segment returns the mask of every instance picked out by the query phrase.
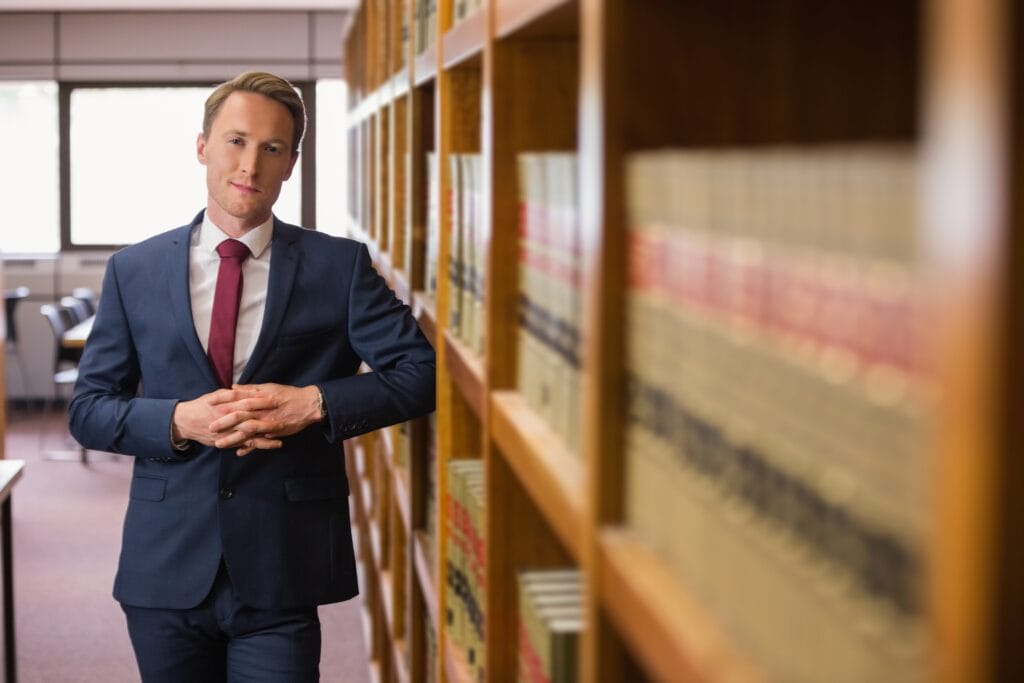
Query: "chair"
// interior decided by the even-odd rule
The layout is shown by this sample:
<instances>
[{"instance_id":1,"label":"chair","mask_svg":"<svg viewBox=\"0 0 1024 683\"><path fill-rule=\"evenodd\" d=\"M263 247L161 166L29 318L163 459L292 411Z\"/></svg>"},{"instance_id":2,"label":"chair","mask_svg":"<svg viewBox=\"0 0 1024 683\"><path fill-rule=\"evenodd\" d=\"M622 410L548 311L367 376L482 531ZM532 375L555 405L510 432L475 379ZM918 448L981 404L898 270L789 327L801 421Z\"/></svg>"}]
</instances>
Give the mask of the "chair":
<instances>
[{"instance_id":1,"label":"chair","mask_svg":"<svg viewBox=\"0 0 1024 683\"><path fill-rule=\"evenodd\" d=\"M18 304L30 296L31 292L27 286L19 286L14 289L5 291L6 344L5 349L6 353L12 355L18 368L23 390L25 388L26 378L24 363L19 352L16 315Z\"/></svg>"},{"instance_id":2,"label":"chair","mask_svg":"<svg viewBox=\"0 0 1024 683\"><path fill-rule=\"evenodd\" d=\"M55 348L53 373L54 391L54 406L60 403L60 387L74 385L78 377L78 369L77 364L80 357L80 350L66 347L63 343L63 335L73 324L73 313L67 308L50 304L43 304L39 310L49 324L54 337ZM40 457L47 460L78 460L84 464L88 462L87 450L79 444L77 452L43 452Z\"/></svg>"},{"instance_id":3,"label":"chair","mask_svg":"<svg viewBox=\"0 0 1024 683\"><path fill-rule=\"evenodd\" d=\"M87 316L95 315L98 301L95 293L91 288L85 287L77 287L72 290L71 296L79 300L84 303L87 309Z\"/></svg>"},{"instance_id":4,"label":"chair","mask_svg":"<svg viewBox=\"0 0 1024 683\"><path fill-rule=\"evenodd\" d=\"M78 324L85 320L92 315L89 305L84 301L73 296L65 296L60 300L60 305L71 313L73 324Z\"/></svg>"}]
</instances>

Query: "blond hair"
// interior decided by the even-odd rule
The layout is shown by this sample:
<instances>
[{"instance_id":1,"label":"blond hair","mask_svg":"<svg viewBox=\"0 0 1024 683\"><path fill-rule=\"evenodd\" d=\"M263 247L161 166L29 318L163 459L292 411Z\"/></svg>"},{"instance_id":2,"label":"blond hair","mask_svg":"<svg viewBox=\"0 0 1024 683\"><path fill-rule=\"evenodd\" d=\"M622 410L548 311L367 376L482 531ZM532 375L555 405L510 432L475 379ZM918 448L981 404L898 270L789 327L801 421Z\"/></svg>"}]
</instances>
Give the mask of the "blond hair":
<instances>
[{"instance_id":1,"label":"blond hair","mask_svg":"<svg viewBox=\"0 0 1024 683\"><path fill-rule=\"evenodd\" d=\"M260 94L284 105L293 117L293 133L292 152L297 153L305 128L306 117L303 103L295 88L286 80L276 75L264 72L250 71L241 74L231 80L219 85L206 100L203 122L203 135L208 139L213 122L227 98L234 92L250 92Z\"/></svg>"}]
</instances>

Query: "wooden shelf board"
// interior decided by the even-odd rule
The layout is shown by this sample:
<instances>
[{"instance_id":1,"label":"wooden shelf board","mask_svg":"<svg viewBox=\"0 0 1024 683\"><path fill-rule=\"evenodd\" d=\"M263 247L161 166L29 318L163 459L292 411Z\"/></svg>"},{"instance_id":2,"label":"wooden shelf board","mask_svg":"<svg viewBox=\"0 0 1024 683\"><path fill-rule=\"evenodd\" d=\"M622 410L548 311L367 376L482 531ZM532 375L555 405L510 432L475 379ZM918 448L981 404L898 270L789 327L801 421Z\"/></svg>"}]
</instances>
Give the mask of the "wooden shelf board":
<instances>
[{"instance_id":1,"label":"wooden shelf board","mask_svg":"<svg viewBox=\"0 0 1024 683\"><path fill-rule=\"evenodd\" d=\"M420 529L415 531L413 535L414 543L414 557L415 571L428 613L436 633L440 626L438 601L437 592L438 588L433 576L433 571L427 550L427 539L425 530Z\"/></svg>"},{"instance_id":2,"label":"wooden shelf board","mask_svg":"<svg viewBox=\"0 0 1024 683\"><path fill-rule=\"evenodd\" d=\"M412 293L414 314L424 334L436 350L437 345L436 336L436 299L420 289Z\"/></svg>"},{"instance_id":3,"label":"wooden shelf board","mask_svg":"<svg viewBox=\"0 0 1024 683\"><path fill-rule=\"evenodd\" d=\"M394 466L394 456L393 441L391 433L392 426L379 429L376 433L380 442L380 449L388 468L393 470Z\"/></svg>"},{"instance_id":4,"label":"wooden shelf board","mask_svg":"<svg viewBox=\"0 0 1024 683\"><path fill-rule=\"evenodd\" d=\"M579 9L577 0L497 0L494 4L496 34L498 38L506 38L514 34L535 37L566 37L579 35Z\"/></svg>"},{"instance_id":5,"label":"wooden shelf board","mask_svg":"<svg viewBox=\"0 0 1024 683\"><path fill-rule=\"evenodd\" d=\"M353 440L353 456L356 472L361 481L366 477L366 456L365 449L359 440Z\"/></svg>"},{"instance_id":6,"label":"wooden shelf board","mask_svg":"<svg viewBox=\"0 0 1024 683\"><path fill-rule=\"evenodd\" d=\"M451 642L450 637L444 639L445 644L444 649L444 661L445 671L448 683L473 683L474 680L465 654L461 648Z\"/></svg>"},{"instance_id":7,"label":"wooden shelf board","mask_svg":"<svg viewBox=\"0 0 1024 683\"><path fill-rule=\"evenodd\" d=\"M409 90L409 75L407 67L401 67L389 80L387 85L389 92L389 101L392 101L407 94Z\"/></svg>"},{"instance_id":8,"label":"wooden shelf board","mask_svg":"<svg viewBox=\"0 0 1024 683\"><path fill-rule=\"evenodd\" d=\"M408 474L400 467L394 466L392 470L394 478L394 497L405 532L406 538L409 538L411 527L411 508L409 496L410 494Z\"/></svg>"},{"instance_id":9,"label":"wooden shelf board","mask_svg":"<svg viewBox=\"0 0 1024 683\"><path fill-rule=\"evenodd\" d=\"M443 37L443 47L442 51L443 65L446 70L471 59L480 62L486 39L486 10L481 8L474 11L454 25Z\"/></svg>"},{"instance_id":10,"label":"wooden shelf board","mask_svg":"<svg viewBox=\"0 0 1024 683\"><path fill-rule=\"evenodd\" d=\"M370 683L382 683L382 677L379 663L372 660L368 662Z\"/></svg>"},{"instance_id":11,"label":"wooden shelf board","mask_svg":"<svg viewBox=\"0 0 1024 683\"><path fill-rule=\"evenodd\" d=\"M372 485L369 479L363 478L360 483L361 489L361 502L363 506L363 514L367 520L373 520L373 496Z\"/></svg>"},{"instance_id":12,"label":"wooden shelf board","mask_svg":"<svg viewBox=\"0 0 1024 683\"><path fill-rule=\"evenodd\" d=\"M625 529L605 529L598 534L598 592L618 630L649 674L655 679L694 681L755 681L764 679L764 674L740 657L711 617L687 592L677 577L654 552L633 533Z\"/></svg>"},{"instance_id":13,"label":"wooden shelf board","mask_svg":"<svg viewBox=\"0 0 1024 683\"><path fill-rule=\"evenodd\" d=\"M436 44L431 44L422 52L415 57L413 67L414 81L414 85L418 87L431 80L436 79L437 69L437 59Z\"/></svg>"},{"instance_id":14,"label":"wooden shelf board","mask_svg":"<svg viewBox=\"0 0 1024 683\"><path fill-rule=\"evenodd\" d=\"M392 639L391 645L393 661L394 665L393 670L398 683L409 683L412 679L406 663L406 655L408 647L405 639Z\"/></svg>"},{"instance_id":15,"label":"wooden shelf board","mask_svg":"<svg viewBox=\"0 0 1024 683\"><path fill-rule=\"evenodd\" d=\"M374 523L369 523L369 537L374 569L380 574L382 571L382 544L380 531Z\"/></svg>"},{"instance_id":16,"label":"wooden shelf board","mask_svg":"<svg viewBox=\"0 0 1024 683\"><path fill-rule=\"evenodd\" d=\"M379 587L386 628L390 641L391 636L394 632L394 624L392 584L391 572L386 570L382 570L379 575Z\"/></svg>"},{"instance_id":17,"label":"wooden shelf board","mask_svg":"<svg viewBox=\"0 0 1024 683\"><path fill-rule=\"evenodd\" d=\"M354 108L348 111L347 120L349 127L357 125L379 110L382 104L382 91L378 89L369 94L357 104Z\"/></svg>"},{"instance_id":18,"label":"wooden shelf board","mask_svg":"<svg viewBox=\"0 0 1024 683\"><path fill-rule=\"evenodd\" d=\"M444 351L448 369L454 382L476 415L478 419L483 420L484 410L484 379L483 364L480 358L449 330L445 328L444 335Z\"/></svg>"},{"instance_id":19,"label":"wooden shelf board","mask_svg":"<svg viewBox=\"0 0 1024 683\"><path fill-rule=\"evenodd\" d=\"M412 301L410 288L408 282L408 278L405 272L398 268L392 266L389 271L390 273L390 279L389 283L398 298L409 306Z\"/></svg>"},{"instance_id":20,"label":"wooden shelf board","mask_svg":"<svg viewBox=\"0 0 1024 683\"><path fill-rule=\"evenodd\" d=\"M515 391L496 391L491 394L491 424L493 437L507 461L563 543L577 562L581 561L584 521L584 466L582 460L567 449L562 438L553 431L528 405L522 395Z\"/></svg>"},{"instance_id":21,"label":"wooden shelf board","mask_svg":"<svg viewBox=\"0 0 1024 683\"><path fill-rule=\"evenodd\" d=\"M373 265L378 274L386 280L390 288L391 286L393 290L392 281L392 269L390 255L385 252L379 251L376 244L367 244L373 259Z\"/></svg>"}]
</instances>

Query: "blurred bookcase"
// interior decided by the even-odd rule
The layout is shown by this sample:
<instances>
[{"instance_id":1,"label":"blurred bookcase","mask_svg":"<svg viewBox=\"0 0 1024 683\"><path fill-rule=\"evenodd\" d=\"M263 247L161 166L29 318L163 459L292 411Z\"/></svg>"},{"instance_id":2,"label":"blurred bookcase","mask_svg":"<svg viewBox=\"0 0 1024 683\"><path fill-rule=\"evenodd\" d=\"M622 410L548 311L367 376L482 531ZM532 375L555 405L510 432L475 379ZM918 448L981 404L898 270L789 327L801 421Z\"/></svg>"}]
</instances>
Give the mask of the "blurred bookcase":
<instances>
[{"instance_id":1,"label":"blurred bookcase","mask_svg":"<svg viewBox=\"0 0 1024 683\"><path fill-rule=\"evenodd\" d=\"M349 233L369 244L379 270L414 313L438 353L437 415L356 439L347 444L372 668L380 681L517 679L520 575L546 567L580 570L585 618L577 652L580 680L856 680L1014 680L1020 677L1024 562L1013 535L1022 518L1021 233L1022 13L1008 0L850 2L709 0L363 0L344 40L344 66L349 89ZM449 476L466 458L482 460L482 482ZM476 573L468 589L455 579Z\"/></svg>"}]
</instances>

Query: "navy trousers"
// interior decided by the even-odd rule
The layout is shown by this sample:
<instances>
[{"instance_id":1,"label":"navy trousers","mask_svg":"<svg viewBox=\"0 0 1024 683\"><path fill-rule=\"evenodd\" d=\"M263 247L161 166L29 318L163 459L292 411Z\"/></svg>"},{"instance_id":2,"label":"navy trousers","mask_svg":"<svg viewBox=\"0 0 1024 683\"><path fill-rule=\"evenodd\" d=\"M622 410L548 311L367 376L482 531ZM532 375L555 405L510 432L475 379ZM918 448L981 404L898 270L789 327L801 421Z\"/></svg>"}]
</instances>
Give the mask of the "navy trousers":
<instances>
[{"instance_id":1,"label":"navy trousers","mask_svg":"<svg viewBox=\"0 0 1024 683\"><path fill-rule=\"evenodd\" d=\"M309 683L319 681L319 665L321 646L321 631L316 607L288 610L258 610L239 603L223 562L210 594L198 607L190 609L156 609L122 605L143 683Z\"/></svg>"}]
</instances>

